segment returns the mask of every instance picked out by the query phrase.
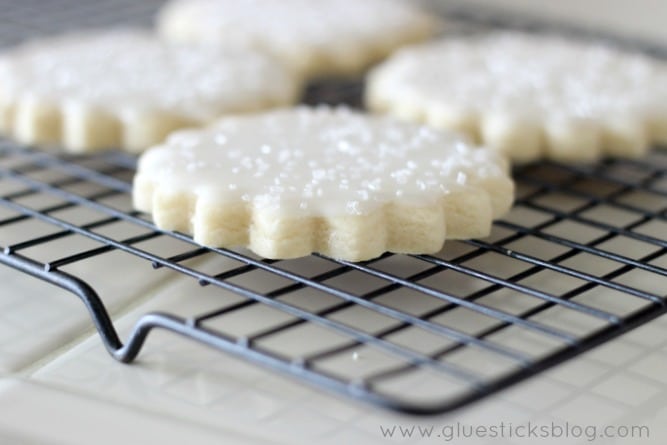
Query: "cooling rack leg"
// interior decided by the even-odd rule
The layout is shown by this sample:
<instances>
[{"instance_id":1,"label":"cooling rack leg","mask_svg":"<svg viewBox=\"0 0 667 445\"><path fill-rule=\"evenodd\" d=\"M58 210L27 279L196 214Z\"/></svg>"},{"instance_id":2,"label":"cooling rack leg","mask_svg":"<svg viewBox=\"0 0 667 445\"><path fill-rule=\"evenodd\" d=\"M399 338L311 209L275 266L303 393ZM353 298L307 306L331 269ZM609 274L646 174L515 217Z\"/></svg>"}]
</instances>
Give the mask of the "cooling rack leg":
<instances>
[{"instance_id":1,"label":"cooling rack leg","mask_svg":"<svg viewBox=\"0 0 667 445\"><path fill-rule=\"evenodd\" d=\"M185 322L185 319L166 314L154 312L142 316L135 326L133 331L125 345L111 352L114 357L119 361L125 363L129 363L133 361L140 351L150 331L155 328L161 328L185 336L192 337Z\"/></svg>"},{"instance_id":2,"label":"cooling rack leg","mask_svg":"<svg viewBox=\"0 0 667 445\"><path fill-rule=\"evenodd\" d=\"M85 305L97 330L102 338L105 347L111 356L123 363L130 363L137 357L150 331L154 328L162 328L183 335L188 335L185 320L180 318L165 314L155 313L144 315L136 325L126 345L122 343L107 311L99 296L92 287L82 280L59 270L49 270L42 264L30 259L14 253L0 253L0 263L66 290L76 295Z\"/></svg>"},{"instance_id":3,"label":"cooling rack leg","mask_svg":"<svg viewBox=\"0 0 667 445\"><path fill-rule=\"evenodd\" d=\"M94 289L85 282L73 276L58 270L47 270L44 265L30 259L14 253L0 253L0 263L30 275L41 280L57 286L74 294L84 303L99 333L108 352L113 356L117 358L118 351L123 349L123 345L120 340L106 309L104 305Z\"/></svg>"}]
</instances>

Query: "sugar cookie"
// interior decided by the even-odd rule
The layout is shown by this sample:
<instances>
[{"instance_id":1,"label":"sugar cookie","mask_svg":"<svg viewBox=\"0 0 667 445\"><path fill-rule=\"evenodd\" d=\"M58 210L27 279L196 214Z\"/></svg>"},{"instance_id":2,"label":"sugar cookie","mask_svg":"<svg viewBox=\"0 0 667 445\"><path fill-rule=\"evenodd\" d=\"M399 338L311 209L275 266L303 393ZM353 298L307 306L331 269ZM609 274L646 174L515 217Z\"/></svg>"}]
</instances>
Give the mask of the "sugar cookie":
<instances>
[{"instance_id":1,"label":"sugar cookie","mask_svg":"<svg viewBox=\"0 0 667 445\"><path fill-rule=\"evenodd\" d=\"M390 113L404 119L431 124L436 127L461 131L489 146L504 152L516 161L527 161L543 157L569 161L589 161L604 156L637 156L645 153L652 143L667 142L667 65L639 54L626 53L600 44L577 42L556 37L507 32L452 38L401 50L368 75L365 102L370 109Z\"/></svg>"},{"instance_id":2,"label":"sugar cookie","mask_svg":"<svg viewBox=\"0 0 667 445\"><path fill-rule=\"evenodd\" d=\"M268 51L307 77L338 75L356 75L372 63L383 58L396 48L407 43L420 41L433 35L439 29L439 21L432 15L425 13L410 1L398 0L215 0L171 0L159 13L157 23L159 33L169 40L181 42L213 43L231 46L249 47Z\"/></svg>"},{"instance_id":3,"label":"sugar cookie","mask_svg":"<svg viewBox=\"0 0 667 445\"><path fill-rule=\"evenodd\" d=\"M120 29L68 35L30 42L0 55L0 131L26 144L59 143L71 151L82 152L111 147L122 147L131 151L139 151L162 140L172 130L195 124L208 123L223 114L255 110L296 102L301 83L283 66L268 56L251 52L166 44L147 33L137 30Z\"/></svg>"},{"instance_id":4,"label":"sugar cookie","mask_svg":"<svg viewBox=\"0 0 667 445\"><path fill-rule=\"evenodd\" d=\"M152 214L157 227L194 234L194 240L206 246L221 247L246 246L259 255L270 258L291 258L318 252L338 258L356 261L376 257L387 251L407 253L430 253L440 250L445 239L488 236L492 220L508 210L513 200L513 183L509 177L506 160L494 151L472 145L463 137L416 124L401 122L389 117L367 115L345 108L299 107L243 116L227 117L204 129L179 131L171 135L164 144L151 148L140 157L133 193L135 208Z\"/></svg>"}]
</instances>

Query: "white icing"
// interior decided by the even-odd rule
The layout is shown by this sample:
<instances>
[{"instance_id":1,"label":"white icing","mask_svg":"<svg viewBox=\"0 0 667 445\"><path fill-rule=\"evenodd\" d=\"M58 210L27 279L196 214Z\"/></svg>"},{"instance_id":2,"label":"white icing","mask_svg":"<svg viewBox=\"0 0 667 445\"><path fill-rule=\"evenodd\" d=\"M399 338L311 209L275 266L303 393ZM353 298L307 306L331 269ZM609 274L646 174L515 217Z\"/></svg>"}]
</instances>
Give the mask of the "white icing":
<instances>
[{"instance_id":1,"label":"white icing","mask_svg":"<svg viewBox=\"0 0 667 445\"><path fill-rule=\"evenodd\" d=\"M31 95L55 102L74 101L98 106L122 113L147 109L168 111L199 121L208 121L225 113L255 108L268 102L285 105L292 102L298 87L296 81L274 60L254 52L167 44L145 32L132 30L115 30L69 35L28 43L0 56L0 87L4 95L11 94L16 97Z\"/></svg>"},{"instance_id":2,"label":"white icing","mask_svg":"<svg viewBox=\"0 0 667 445\"><path fill-rule=\"evenodd\" d=\"M506 163L500 156L490 150L474 146L461 136L442 132L415 124L398 122L388 117L366 115L343 108L318 107L314 108L299 107L255 115L225 118L207 129L181 131L170 136L165 144L149 150L140 160L139 173L148 175L158 186L194 192L197 196L223 201L245 200L257 208L297 214L338 216L346 214L363 214L387 202L433 204L444 195L473 184L481 178L506 176Z\"/></svg>"},{"instance_id":3,"label":"white icing","mask_svg":"<svg viewBox=\"0 0 667 445\"><path fill-rule=\"evenodd\" d=\"M494 112L531 118L546 116L553 118L601 118L616 115L623 116L661 111L667 113L667 68L665 64L639 54L624 53L607 46L572 41L561 38L505 32L465 38L452 38L403 50L378 69L376 78L390 94L410 100L444 104L481 113Z\"/></svg>"},{"instance_id":4,"label":"white icing","mask_svg":"<svg viewBox=\"0 0 667 445\"><path fill-rule=\"evenodd\" d=\"M420 10L413 2L400 0L229 0L176 0L168 3L159 16L158 27L166 37L181 41L192 41L216 43L239 47L258 47L282 55L288 54L307 58L315 52L338 50L342 53L350 52L360 46L381 48L405 40L406 34L425 29L435 30L437 24L436 19Z\"/></svg>"}]
</instances>

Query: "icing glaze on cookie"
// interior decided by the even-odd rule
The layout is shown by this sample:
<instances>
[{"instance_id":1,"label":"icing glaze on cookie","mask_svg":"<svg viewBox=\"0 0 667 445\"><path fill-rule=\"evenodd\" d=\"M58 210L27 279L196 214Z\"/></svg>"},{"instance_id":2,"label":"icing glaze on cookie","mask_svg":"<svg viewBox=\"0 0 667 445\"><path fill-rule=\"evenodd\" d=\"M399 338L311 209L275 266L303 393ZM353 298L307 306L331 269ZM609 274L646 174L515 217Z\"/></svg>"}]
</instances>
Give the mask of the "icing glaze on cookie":
<instances>
[{"instance_id":1,"label":"icing glaze on cookie","mask_svg":"<svg viewBox=\"0 0 667 445\"><path fill-rule=\"evenodd\" d=\"M359 70L370 62L382 57L401 44L423 40L432 35L439 27L439 21L434 17L422 11L412 2L400 0L227 0L175 0L168 3L158 16L158 31L168 39L183 42L213 43L228 46L258 48L273 53L298 71L308 75L319 75L347 73Z\"/></svg>"},{"instance_id":2,"label":"icing glaze on cookie","mask_svg":"<svg viewBox=\"0 0 667 445\"><path fill-rule=\"evenodd\" d=\"M527 116L599 118L615 114L627 115L652 111L658 109L667 112L667 69L665 65L640 54L623 53L609 46L580 43L560 38L506 32L467 38L452 38L402 51L384 66L378 69L376 82L385 84L385 88L396 88L395 95L430 102L437 102L485 113L494 112Z\"/></svg>"},{"instance_id":3,"label":"icing glaze on cookie","mask_svg":"<svg viewBox=\"0 0 667 445\"><path fill-rule=\"evenodd\" d=\"M167 44L146 32L122 29L109 31L81 33L41 40L22 45L0 56L0 86L3 102L19 101L26 97L34 97L43 102L60 104L75 103L100 107L121 116L127 113L158 110L172 113L194 121L207 122L225 113L263 108L267 105L288 104L294 101L299 89L298 82L277 62L268 56L249 51Z\"/></svg>"},{"instance_id":4,"label":"icing glaze on cookie","mask_svg":"<svg viewBox=\"0 0 667 445\"><path fill-rule=\"evenodd\" d=\"M399 122L391 118L365 115L345 108L314 108L299 107L249 116L226 118L204 130L182 131L171 135L165 143L148 151L140 160L139 173L161 187L186 190L200 197L212 197L223 202L246 201L252 208L301 215L324 215L365 214L388 202L428 205L438 202L443 196L489 178L505 178L507 167L503 158L489 150L474 146L463 137L414 124Z\"/></svg>"}]
</instances>

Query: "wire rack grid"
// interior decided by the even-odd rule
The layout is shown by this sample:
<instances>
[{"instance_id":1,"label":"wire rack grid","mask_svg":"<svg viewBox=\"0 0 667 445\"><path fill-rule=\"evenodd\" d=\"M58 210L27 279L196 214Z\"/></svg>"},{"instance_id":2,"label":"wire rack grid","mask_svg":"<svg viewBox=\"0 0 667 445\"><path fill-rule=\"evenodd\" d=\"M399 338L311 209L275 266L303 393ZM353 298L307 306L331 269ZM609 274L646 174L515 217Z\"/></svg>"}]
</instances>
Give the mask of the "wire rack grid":
<instances>
[{"instance_id":1,"label":"wire rack grid","mask_svg":"<svg viewBox=\"0 0 667 445\"><path fill-rule=\"evenodd\" d=\"M595 165L571 166L546 161L517 168L518 197L512 213L496 223L489 239L450 243L437 255L385 255L369 262L353 263L317 255L297 260L275 261L260 259L245 251L198 247L187 235L158 230L147 216L132 210L130 193L136 158L119 152L74 156L22 147L2 139L0 151L0 262L76 294L84 303L109 353L121 362L133 361L153 328L165 329L321 388L406 413L433 414L446 412L491 394L567 360L667 312L667 152L659 148L640 160L607 160ZM69 271L70 266L115 252L145 258L147 268L167 269L198 281L202 288L219 287L219 306L188 317L168 312L152 312L142 317L125 343L121 342L102 296L96 293L94 280L85 280ZM118 22L146 23L158 2L141 2L141 9L128 1L86 2L88 13L72 13L79 1L61 0L54 2L29 1L7 6L12 14L2 18L22 30L23 36L52 31L95 17L94 25ZM360 84L321 83L310 87L305 102L359 104ZM52 27L41 27L33 13L37 4L48 9L40 17ZM62 248L75 238L86 238L94 246ZM244 314L244 330L235 329L229 320ZM258 307L276 316L252 318ZM15 41L18 33L10 29L6 43ZM36 223L41 230L26 229Z\"/></svg>"}]
</instances>

